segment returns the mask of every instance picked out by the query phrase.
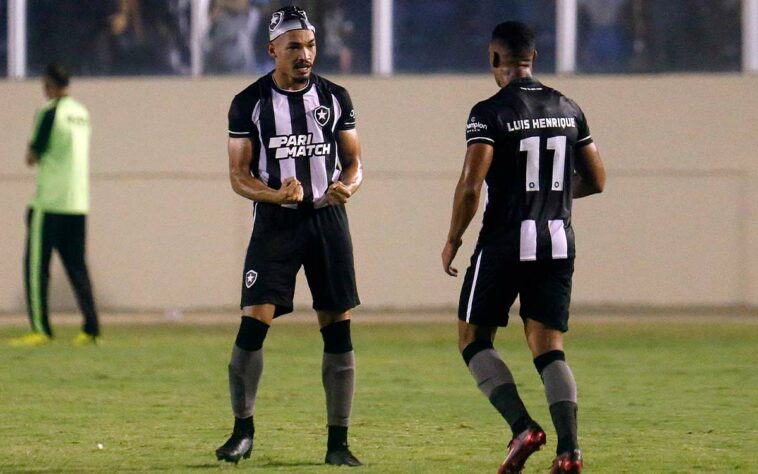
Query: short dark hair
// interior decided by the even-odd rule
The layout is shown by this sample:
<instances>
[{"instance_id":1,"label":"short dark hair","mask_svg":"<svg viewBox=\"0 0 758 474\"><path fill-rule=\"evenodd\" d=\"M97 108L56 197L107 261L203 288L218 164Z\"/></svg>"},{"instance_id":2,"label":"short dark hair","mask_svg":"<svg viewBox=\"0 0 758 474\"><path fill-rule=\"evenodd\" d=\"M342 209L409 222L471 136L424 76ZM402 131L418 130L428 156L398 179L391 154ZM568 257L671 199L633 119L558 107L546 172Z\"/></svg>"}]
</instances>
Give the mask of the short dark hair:
<instances>
[{"instance_id":1,"label":"short dark hair","mask_svg":"<svg viewBox=\"0 0 758 474\"><path fill-rule=\"evenodd\" d=\"M528 53L535 49L535 36L533 30L524 23L516 21L508 21L499 24L493 29L491 41L499 43L515 54Z\"/></svg>"},{"instance_id":2,"label":"short dark hair","mask_svg":"<svg viewBox=\"0 0 758 474\"><path fill-rule=\"evenodd\" d=\"M61 88L64 88L68 86L70 81L70 76L69 72L66 67L60 64L52 63L46 67L45 72L45 77L50 78L55 85Z\"/></svg>"}]
</instances>

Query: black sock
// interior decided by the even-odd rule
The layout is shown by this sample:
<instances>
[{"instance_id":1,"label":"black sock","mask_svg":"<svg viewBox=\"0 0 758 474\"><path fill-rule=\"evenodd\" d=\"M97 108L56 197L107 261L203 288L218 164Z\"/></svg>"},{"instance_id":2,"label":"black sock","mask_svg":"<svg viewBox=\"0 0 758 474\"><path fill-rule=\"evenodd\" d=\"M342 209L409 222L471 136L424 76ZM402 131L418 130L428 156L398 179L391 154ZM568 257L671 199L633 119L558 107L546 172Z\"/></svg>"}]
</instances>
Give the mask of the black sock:
<instances>
[{"instance_id":1,"label":"black sock","mask_svg":"<svg viewBox=\"0 0 758 474\"><path fill-rule=\"evenodd\" d=\"M344 426L328 425L328 436L327 449L331 450L347 446L347 437L348 427Z\"/></svg>"},{"instance_id":2,"label":"black sock","mask_svg":"<svg viewBox=\"0 0 758 474\"><path fill-rule=\"evenodd\" d=\"M253 416L246 418L235 418L235 420L233 432L236 434L254 434L254 427Z\"/></svg>"},{"instance_id":3,"label":"black sock","mask_svg":"<svg viewBox=\"0 0 758 474\"><path fill-rule=\"evenodd\" d=\"M577 438L577 404L570 401L561 401L553 404L549 407L552 419L558 435L558 440L556 452L560 454L567 451L571 451L579 448Z\"/></svg>"},{"instance_id":4,"label":"black sock","mask_svg":"<svg viewBox=\"0 0 758 474\"><path fill-rule=\"evenodd\" d=\"M517 392L515 384L507 383L499 386L494 389L489 399L492 404L508 423L512 430L514 436L527 429L532 422L532 420Z\"/></svg>"}]
</instances>

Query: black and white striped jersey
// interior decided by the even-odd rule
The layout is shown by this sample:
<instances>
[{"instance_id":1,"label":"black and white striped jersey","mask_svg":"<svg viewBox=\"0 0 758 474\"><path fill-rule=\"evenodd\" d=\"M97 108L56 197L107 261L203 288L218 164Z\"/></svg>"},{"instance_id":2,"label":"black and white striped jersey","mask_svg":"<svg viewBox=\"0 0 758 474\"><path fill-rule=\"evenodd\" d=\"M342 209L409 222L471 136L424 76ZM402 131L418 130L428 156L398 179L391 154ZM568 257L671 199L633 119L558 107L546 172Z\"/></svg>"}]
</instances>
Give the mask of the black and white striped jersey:
<instances>
[{"instance_id":1,"label":"black and white striped jersey","mask_svg":"<svg viewBox=\"0 0 758 474\"><path fill-rule=\"evenodd\" d=\"M576 149L592 143L587 120L578 105L557 91L544 85L532 78L521 78L511 82L492 97L475 105L470 114L466 128L467 144L484 143L494 146L493 161L486 177L487 193L483 223L479 238L480 244L496 244L511 261L527 261L571 258L575 256L574 234L571 223L572 185Z\"/></svg>"},{"instance_id":2,"label":"black and white striped jersey","mask_svg":"<svg viewBox=\"0 0 758 474\"><path fill-rule=\"evenodd\" d=\"M321 207L325 200L325 194L330 184L339 178L340 167L337 131L355 129L355 113L348 93L344 88L312 73L307 86L297 91L287 91L277 88L270 72L235 96L229 109L229 136L235 138L250 138L253 143L253 155L251 163L251 172L271 188L278 189L282 181L295 176L303 185L305 206Z\"/></svg>"}]
</instances>

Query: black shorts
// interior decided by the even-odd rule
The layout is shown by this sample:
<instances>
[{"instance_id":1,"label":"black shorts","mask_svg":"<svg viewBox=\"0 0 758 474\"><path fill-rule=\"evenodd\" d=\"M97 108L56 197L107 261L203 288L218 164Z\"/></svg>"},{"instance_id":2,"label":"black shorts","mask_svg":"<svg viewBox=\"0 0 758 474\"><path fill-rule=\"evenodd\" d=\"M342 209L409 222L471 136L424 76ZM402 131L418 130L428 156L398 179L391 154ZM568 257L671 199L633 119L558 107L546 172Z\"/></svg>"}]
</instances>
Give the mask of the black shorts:
<instances>
[{"instance_id":1,"label":"black shorts","mask_svg":"<svg viewBox=\"0 0 758 474\"><path fill-rule=\"evenodd\" d=\"M264 304L276 304L275 317L292 312L296 275L303 265L313 299L313 308L317 310L343 312L360 304L356 286L352 245L345 206L329 206L318 209L291 209L268 203L256 203L252 234L248 248L242 278L241 307Z\"/></svg>"},{"instance_id":2,"label":"black shorts","mask_svg":"<svg viewBox=\"0 0 758 474\"><path fill-rule=\"evenodd\" d=\"M565 332L568 330L568 323L574 260L574 258L538 261L517 262L507 259L494 248L490 246L478 247L471 259L471 264L466 273L460 297L458 315L459 319L476 325L499 326L507 326L509 318L509 311L517 296L520 298L520 316L538 321L549 327Z\"/></svg>"}]
</instances>

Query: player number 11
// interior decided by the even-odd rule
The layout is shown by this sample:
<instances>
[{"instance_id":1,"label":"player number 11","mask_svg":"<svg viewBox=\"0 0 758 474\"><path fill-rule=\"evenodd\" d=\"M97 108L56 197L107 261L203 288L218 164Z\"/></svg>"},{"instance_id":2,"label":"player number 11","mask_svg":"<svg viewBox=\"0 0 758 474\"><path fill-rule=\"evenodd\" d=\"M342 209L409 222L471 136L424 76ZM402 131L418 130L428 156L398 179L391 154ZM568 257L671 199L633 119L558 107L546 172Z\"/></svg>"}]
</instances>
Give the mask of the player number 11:
<instances>
[{"instance_id":1,"label":"player number 11","mask_svg":"<svg viewBox=\"0 0 758 474\"><path fill-rule=\"evenodd\" d=\"M522 139L520 143L520 151L527 151L526 178L526 190L527 192L540 190L539 184L540 146L541 137L535 136ZM547 149L554 151L551 186L551 190L556 191L562 191L564 178L565 162L566 136L554 136L547 139Z\"/></svg>"}]
</instances>

